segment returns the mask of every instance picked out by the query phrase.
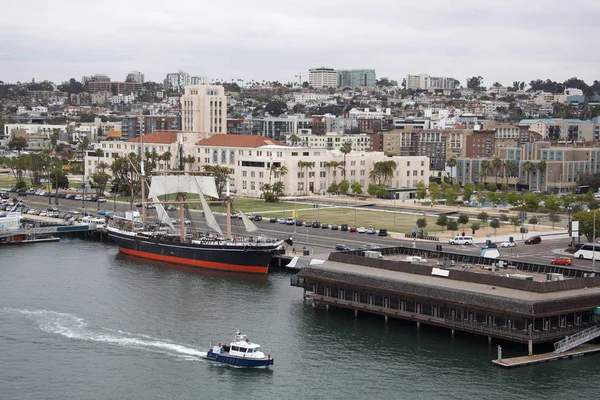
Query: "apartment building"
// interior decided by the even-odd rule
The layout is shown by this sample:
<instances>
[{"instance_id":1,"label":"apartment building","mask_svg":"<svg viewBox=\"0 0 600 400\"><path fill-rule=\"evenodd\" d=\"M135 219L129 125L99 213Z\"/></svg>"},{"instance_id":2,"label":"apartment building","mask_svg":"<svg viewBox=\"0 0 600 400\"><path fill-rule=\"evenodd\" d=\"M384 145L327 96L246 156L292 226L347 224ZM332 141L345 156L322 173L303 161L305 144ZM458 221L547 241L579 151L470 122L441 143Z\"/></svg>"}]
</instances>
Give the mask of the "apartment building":
<instances>
[{"instance_id":1,"label":"apartment building","mask_svg":"<svg viewBox=\"0 0 600 400\"><path fill-rule=\"evenodd\" d=\"M191 84L191 80L190 76L187 72L181 71L174 73L168 73L164 81L164 85L167 90L171 90L179 92L183 92L185 87Z\"/></svg>"},{"instance_id":2,"label":"apartment building","mask_svg":"<svg viewBox=\"0 0 600 400\"><path fill-rule=\"evenodd\" d=\"M454 90L456 87L456 81L454 78L444 77L436 77L430 76L427 74L420 73L422 74L407 74L406 79L406 89L419 90L427 90L431 89L438 90Z\"/></svg>"},{"instance_id":3,"label":"apartment building","mask_svg":"<svg viewBox=\"0 0 600 400\"><path fill-rule=\"evenodd\" d=\"M279 141L285 140L286 134L297 134L304 129L312 129L314 122L313 118L308 118L302 114L295 115L282 115L278 117L272 117L256 118L252 120L252 134L262 136Z\"/></svg>"},{"instance_id":4,"label":"apartment building","mask_svg":"<svg viewBox=\"0 0 600 400\"><path fill-rule=\"evenodd\" d=\"M343 162L344 156L340 151L287 146L280 142L258 136L216 135L197 142L197 163L193 168L197 170L203 170L204 165L217 165L228 166L231 170L231 186L239 195L260 198L262 186L266 183L271 183L281 180L284 184L286 195L300 195L312 193L324 193L332 182L338 183L343 179L342 170L327 167L326 163L333 161ZM376 162L394 160L397 164L397 169L392 179L387 182L388 186L395 188L415 188L420 181L429 182L429 160L425 157L387 157L383 153L361 152L353 151L346 156L346 179L351 183L358 182L366 188L370 182L369 174ZM285 166L288 171L286 175L280 176L271 172L271 166L278 167ZM310 162L313 168L302 168L298 166L299 161Z\"/></svg>"},{"instance_id":5,"label":"apartment building","mask_svg":"<svg viewBox=\"0 0 600 400\"><path fill-rule=\"evenodd\" d=\"M143 84L144 82L144 74L138 71L132 71L127 74L125 81L130 82L134 82Z\"/></svg>"},{"instance_id":6,"label":"apartment building","mask_svg":"<svg viewBox=\"0 0 600 400\"><path fill-rule=\"evenodd\" d=\"M321 67L319 68L314 68L309 70L309 85L315 88L323 88L332 87L334 88L338 86L338 77L337 73L333 68L325 67Z\"/></svg>"},{"instance_id":7,"label":"apartment building","mask_svg":"<svg viewBox=\"0 0 600 400\"><path fill-rule=\"evenodd\" d=\"M495 138L496 132L492 130L490 131L474 131L469 135L466 136L465 156L469 158L484 158L488 159L493 158L496 150L496 140Z\"/></svg>"},{"instance_id":8,"label":"apartment building","mask_svg":"<svg viewBox=\"0 0 600 400\"><path fill-rule=\"evenodd\" d=\"M180 131L181 127L180 118L176 116L161 116L155 115L151 116L147 115L140 115L136 116L127 116L122 118L121 130L123 139L126 140L140 136L140 134L148 134L159 131Z\"/></svg>"},{"instance_id":9,"label":"apartment building","mask_svg":"<svg viewBox=\"0 0 600 400\"><path fill-rule=\"evenodd\" d=\"M142 83L134 82L121 82L99 81L90 81L87 83L88 89L91 93L106 92L111 92L117 95L126 95L132 93L138 93L142 91L143 87Z\"/></svg>"},{"instance_id":10,"label":"apartment building","mask_svg":"<svg viewBox=\"0 0 600 400\"><path fill-rule=\"evenodd\" d=\"M182 118L182 129L186 132L194 132L206 135L222 133L226 133L227 123L227 97L225 96L224 87L215 85L190 85L185 87L185 93L181 96Z\"/></svg>"},{"instance_id":11,"label":"apartment building","mask_svg":"<svg viewBox=\"0 0 600 400\"><path fill-rule=\"evenodd\" d=\"M498 159L513 161L517 167L515 171L510 173L503 167L498 170L491 168L486 173L481 166L484 159L466 158L458 159L457 168L457 181L462 185L468 182L476 183L481 182L495 182L498 175L498 183L506 183L508 174L508 186L520 189L544 191L554 189L561 192L568 191L575 187L580 175L589 174L600 172L600 148L568 145L554 145L549 142L537 142L514 147L504 147L499 149ZM526 165L529 161L532 165L532 169L528 171Z\"/></svg>"},{"instance_id":12,"label":"apartment building","mask_svg":"<svg viewBox=\"0 0 600 400\"><path fill-rule=\"evenodd\" d=\"M346 142L350 142L353 150L366 152L371 150L370 138L368 134L347 134L336 132L327 132L323 134L316 134L307 129L302 129L295 135L299 140L298 145L305 147L313 148L330 149L328 150L339 149ZM293 134L285 134L285 143L292 144L291 138Z\"/></svg>"},{"instance_id":13,"label":"apartment building","mask_svg":"<svg viewBox=\"0 0 600 400\"><path fill-rule=\"evenodd\" d=\"M341 87L350 86L375 86L376 82L376 73L374 69L351 69L349 70L337 70L337 86Z\"/></svg>"},{"instance_id":14,"label":"apartment building","mask_svg":"<svg viewBox=\"0 0 600 400\"><path fill-rule=\"evenodd\" d=\"M591 142L596 140L595 136L598 126L591 121L587 120L571 119L557 119L525 119L520 121L518 125L528 126L529 130L541 134L544 140L568 142Z\"/></svg>"}]
</instances>

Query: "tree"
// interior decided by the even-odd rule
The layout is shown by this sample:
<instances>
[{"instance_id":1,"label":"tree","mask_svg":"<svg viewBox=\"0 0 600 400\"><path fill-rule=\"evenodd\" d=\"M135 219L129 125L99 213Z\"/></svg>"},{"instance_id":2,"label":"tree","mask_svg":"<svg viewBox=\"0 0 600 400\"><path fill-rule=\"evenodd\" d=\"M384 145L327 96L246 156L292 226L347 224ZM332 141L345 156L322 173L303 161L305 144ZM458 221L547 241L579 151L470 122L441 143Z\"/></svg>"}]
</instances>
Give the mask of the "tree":
<instances>
[{"instance_id":1,"label":"tree","mask_svg":"<svg viewBox=\"0 0 600 400\"><path fill-rule=\"evenodd\" d=\"M215 165L204 165L204 170L211 173L214 176L218 194L220 199L222 198L223 191L226 187L226 183L230 180L229 174L231 173L231 169L225 166Z\"/></svg>"},{"instance_id":2,"label":"tree","mask_svg":"<svg viewBox=\"0 0 600 400\"><path fill-rule=\"evenodd\" d=\"M545 207L549 210L553 212L554 212L558 211L563 204L563 200L559 197L553 196L547 196L545 199Z\"/></svg>"},{"instance_id":3,"label":"tree","mask_svg":"<svg viewBox=\"0 0 600 400\"><path fill-rule=\"evenodd\" d=\"M343 154L343 177L345 181L346 179L346 155L349 154L352 150L352 144L350 141L346 141L341 145L340 150Z\"/></svg>"},{"instance_id":4,"label":"tree","mask_svg":"<svg viewBox=\"0 0 600 400\"><path fill-rule=\"evenodd\" d=\"M474 235L476 231L480 229L480 224L478 223L472 223L471 227L472 231L473 236Z\"/></svg>"},{"instance_id":5,"label":"tree","mask_svg":"<svg viewBox=\"0 0 600 400\"><path fill-rule=\"evenodd\" d=\"M497 190L497 185L494 183L489 183L487 186L487 190L490 192L495 193Z\"/></svg>"},{"instance_id":6,"label":"tree","mask_svg":"<svg viewBox=\"0 0 600 400\"><path fill-rule=\"evenodd\" d=\"M536 164L536 168L539 172L541 177L544 177L545 173L547 169L547 163L544 159ZM547 186L547 181L546 183L546 188ZM544 181L546 181L545 179Z\"/></svg>"},{"instance_id":7,"label":"tree","mask_svg":"<svg viewBox=\"0 0 600 400\"><path fill-rule=\"evenodd\" d=\"M458 193L456 192L452 189L448 189L445 195L445 196L446 201L453 205L456 201L458 197Z\"/></svg>"},{"instance_id":8,"label":"tree","mask_svg":"<svg viewBox=\"0 0 600 400\"><path fill-rule=\"evenodd\" d=\"M278 181L273 184L268 183L264 184L261 189L262 193L261 197L265 199L265 202L278 202L280 198L284 195L284 185L282 181Z\"/></svg>"},{"instance_id":9,"label":"tree","mask_svg":"<svg viewBox=\"0 0 600 400\"><path fill-rule=\"evenodd\" d=\"M477 182L476 188L478 192L482 192L485 191L485 184L483 182L479 182L478 184Z\"/></svg>"},{"instance_id":10,"label":"tree","mask_svg":"<svg viewBox=\"0 0 600 400\"><path fill-rule=\"evenodd\" d=\"M362 194L362 185L357 181L351 185L351 189L354 194Z\"/></svg>"},{"instance_id":11,"label":"tree","mask_svg":"<svg viewBox=\"0 0 600 400\"><path fill-rule=\"evenodd\" d=\"M452 190L458 194L459 192L460 194L460 185L458 183L454 183L452 186Z\"/></svg>"},{"instance_id":12,"label":"tree","mask_svg":"<svg viewBox=\"0 0 600 400\"><path fill-rule=\"evenodd\" d=\"M110 179L110 175L102 170L96 170L91 176L92 183L96 190L96 194L98 202L99 207L99 198L104 194L107 184Z\"/></svg>"},{"instance_id":13,"label":"tree","mask_svg":"<svg viewBox=\"0 0 600 400\"><path fill-rule=\"evenodd\" d=\"M24 137L19 136L17 137L12 137L8 144L8 148L12 150L17 150L19 156L21 151L27 147L28 145L27 139Z\"/></svg>"},{"instance_id":14,"label":"tree","mask_svg":"<svg viewBox=\"0 0 600 400\"><path fill-rule=\"evenodd\" d=\"M477 219L483 222L487 222L489 218L489 214L487 212L483 211L477 215Z\"/></svg>"},{"instance_id":15,"label":"tree","mask_svg":"<svg viewBox=\"0 0 600 400\"><path fill-rule=\"evenodd\" d=\"M463 200L466 201L470 201L473 191L474 191L473 184L469 182L464 185L463 192Z\"/></svg>"},{"instance_id":16,"label":"tree","mask_svg":"<svg viewBox=\"0 0 600 400\"><path fill-rule=\"evenodd\" d=\"M331 194L335 194L339 193L339 185L334 182L335 183L331 183L327 190L328 193Z\"/></svg>"},{"instance_id":17,"label":"tree","mask_svg":"<svg viewBox=\"0 0 600 400\"><path fill-rule=\"evenodd\" d=\"M453 232L457 231L459 229L458 226L458 221L454 219L450 219L448 220L447 229Z\"/></svg>"},{"instance_id":18,"label":"tree","mask_svg":"<svg viewBox=\"0 0 600 400\"><path fill-rule=\"evenodd\" d=\"M455 157L451 157L447 162L448 167L452 168L451 169L451 182L454 182L454 168L456 167L457 163L457 161Z\"/></svg>"},{"instance_id":19,"label":"tree","mask_svg":"<svg viewBox=\"0 0 600 400\"><path fill-rule=\"evenodd\" d=\"M429 185L429 191L431 200L434 202L441 197L442 194L438 184L435 182L431 182Z\"/></svg>"},{"instance_id":20,"label":"tree","mask_svg":"<svg viewBox=\"0 0 600 400\"><path fill-rule=\"evenodd\" d=\"M460 214L458 218L458 223L463 225L463 227L469 222L469 218L467 214Z\"/></svg>"},{"instance_id":21,"label":"tree","mask_svg":"<svg viewBox=\"0 0 600 400\"><path fill-rule=\"evenodd\" d=\"M308 171L303 171L305 170L312 169L313 165L313 163L312 162L304 161L298 161L298 166L303 174L305 179L305 188L304 186L305 191L305 195L308 195Z\"/></svg>"},{"instance_id":22,"label":"tree","mask_svg":"<svg viewBox=\"0 0 600 400\"><path fill-rule=\"evenodd\" d=\"M555 224L561 221L561 216L554 212L550 212L548 215L548 217L551 223L552 223L552 227L554 230ZM574 221L577 220L575 217L575 213L572 220ZM581 225L580 227L580 232L582 232ZM577 214L579 215L580 213L579 211Z\"/></svg>"},{"instance_id":23,"label":"tree","mask_svg":"<svg viewBox=\"0 0 600 400\"><path fill-rule=\"evenodd\" d=\"M376 162L372 171L370 172L369 177L372 181L376 181L380 185L384 185L392 178L397 167L396 161L383 161L381 162Z\"/></svg>"},{"instance_id":24,"label":"tree","mask_svg":"<svg viewBox=\"0 0 600 400\"><path fill-rule=\"evenodd\" d=\"M500 221L496 218L491 221L490 222L490 227L494 229L494 235L496 235L496 231L500 226Z\"/></svg>"},{"instance_id":25,"label":"tree","mask_svg":"<svg viewBox=\"0 0 600 400\"><path fill-rule=\"evenodd\" d=\"M468 78L466 82L467 88L477 92L481 91L482 89L483 78L480 76L474 77L476 76L469 78Z\"/></svg>"},{"instance_id":26,"label":"tree","mask_svg":"<svg viewBox=\"0 0 600 400\"><path fill-rule=\"evenodd\" d=\"M491 164L489 160L482 160L480 164L480 172L479 174L482 179L483 177L484 183L487 183L487 180L488 174L491 168Z\"/></svg>"},{"instance_id":27,"label":"tree","mask_svg":"<svg viewBox=\"0 0 600 400\"><path fill-rule=\"evenodd\" d=\"M345 194L347 194L349 190L350 186L349 182L346 180L342 180L339 185L339 189L340 193Z\"/></svg>"},{"instance_id":28,"label":"tree","mask_svg":"<svg viewBox=\"0 0 600 400\"><path fill-rule=\"evenodd\" d=\"M418 218L416 222L418 228L420 228L422 232L423 230L427 225L427 219L425 218Z\"/></svg>"},{"instance_id":29,"label":"tree","mask_svg":"<svg viewBox=\"0 0 600 400\"><path fill-rule=\"evenodd\" d=\"M492 164L493 170L494 168L495 181L496 187L498 183L498 179L503 163L503 162L499 157L495 157L492 161L491 166ZM489 187L488 185L488 189L489 191Z\"/></svg>"},{"instance_id":30,"label":"tree","mask_svg":"<svg viewBox=\"0 0 600 400\"><path fill-rule=\"evenodd\" d=\"M276 116L276 117L282 114L286 111L287 111L287 106L285 102L279 101L272 101L268 103L267 104L264 110L272 116Z\"/></svg>"},{"instance_id":31,"label":"tree","mask_svg":"<svg viewBox=\"0 0 600 400\"><path fill-rule=\"evenodd\" d=\"M531 173L535 168L535 164L530 161L526 161L523 165L523 168L526 172L526 179L527 187L530 191L530 183Z\"/></svg>"},{"instance_id":32,"label":"tree","mask_svg":"<svg viewBox=\"0 0 600 400\"><path fill-rule=\"evenodd\" d=\"M301 141L300 137L295 134L293 134L289 136L289 140L290 142L293 146L297 146Z\"/></svg>"},{"instance_id":33,"label":"tree","mask_svg":"<svg viewBox=\"0 0 600 400\"><path fill-rule=\"evenodd\" d=\"M534 217L531 217L528 221L529 224L534 225L534 231L535 229L535 224L536 226L539 222L539 219L537 217L533 216Z\"/></svg>"},{"instance_id":34,"label":"tree","mask_svg":"<svg viewBox=\"0 0 600 400\"><path fill-rule=\"evenodd\" d=\"M327 178L328 182L331 175L331 169L335 169L341 166L341 163L338 161L328 161L330 162L325 162L325 166L328 170Z\"/></svg>"},{"instance_id":35,"label":"tree","mask_svg":"<svg viewBox=\"0 0 600 400\"><path fill-rule=\"evenodd\" d=\"M446 182L443 182L440 187L440 189L442 194L446 194L449 189L450 191L451 186Z\"/></svg>"},{"instance_id":36,"label":"tree","mask_svg":"<svg viewBox=\"0 0 600 400\"><path fill-rule=\"evenodd\" d=\"M418 183L416 187L416 195L417 199L421 200L424 199L427 195L427 191L424 181L423 183L422 181Z\"/></svg>"},{"instance_id":37,"label":"tree","mask_svg":"<svg viewBox=\"0 0 600 400\"><path fill-rule=\"evenodd\" d=\"M514 227L514 232L516 232L516 227L521 226L521 222L522 222L520 217L518 216L514 216L510 217L510 222Z\"/></svg>"},{"instance_id":38,"label":"tree","mask_svg":"<svg viewBox=\"0 0 600 400\"><path fill-rule=\"evenodd\" d=\"M448 223L448 217L444 214L442 214L438 216L436 223L436 225L440 226L444 231Z\"/></svg>"},{"instance_id":39,"label":"tree","mask_svg":"<svg viewBox=\"0 0 600 400\"><path fill-rule=\"evenodd\" d=\"M580 211L572 215L572 221L579 221L579 234L583 235L587 238L588 242L594 242L594 213L590 212ZM598 236L598 232L600 232L600 218L596 217L596 233ZM553 224L554 227L554 221Z\"/></svg>"}]
</instances>

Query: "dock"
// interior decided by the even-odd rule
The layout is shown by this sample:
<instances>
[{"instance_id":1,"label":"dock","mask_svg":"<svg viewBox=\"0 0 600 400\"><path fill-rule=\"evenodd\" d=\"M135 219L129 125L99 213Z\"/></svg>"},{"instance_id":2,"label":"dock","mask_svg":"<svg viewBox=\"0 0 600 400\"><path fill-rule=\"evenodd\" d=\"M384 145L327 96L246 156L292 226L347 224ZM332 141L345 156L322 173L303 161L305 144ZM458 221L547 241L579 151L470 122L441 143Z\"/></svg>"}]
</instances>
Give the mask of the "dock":
<instances>
[{"instance_id":1,"label":"dock","mask_svg":"<svg viewBox=\"0 0 600 400\"><path fill-rule=\"evenodd\" d=\"M590 344L583 344L571 350L558 354L554 352L531 355L502 359L491 360L493 363L500 366L508 368L524 366L541 363L565 359L580 357L589 354L600 352L600 345Z\"/></svg>"}]
</instances>

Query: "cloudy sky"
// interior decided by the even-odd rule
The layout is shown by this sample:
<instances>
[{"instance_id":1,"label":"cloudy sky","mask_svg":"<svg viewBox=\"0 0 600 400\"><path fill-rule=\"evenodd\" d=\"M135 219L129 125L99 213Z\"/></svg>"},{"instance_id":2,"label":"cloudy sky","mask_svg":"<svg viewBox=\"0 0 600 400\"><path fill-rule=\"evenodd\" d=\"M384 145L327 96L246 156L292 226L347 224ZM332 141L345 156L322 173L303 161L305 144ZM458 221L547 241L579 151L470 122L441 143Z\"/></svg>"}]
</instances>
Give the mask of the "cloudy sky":
<instances>
[{"instance_id":1,"label":"cloudy sky","mask_svg":"<svg viewBox=\"0 0 600 400\"><path fill-rule=\"evenodd\" d=\"M10 82L48 79L57 82L98 73L108 74L112 80L123 80L131 69L143 72L147 80L162 81L167 73L179 70L211 79L227 79L297 81L296 73L307 74L310 67L328 66L339 69L375 68L378 76L400 80L408 73L428 73L432 75L456 77L464 86L466 77L482 75L486 86L498 81L506 85L518 80L527 82L536 78L549 78L560 81L576 75L589 83L600 78L598 49L600 2L596 0L415 0L222 0L218 1L196 0L106 0L99 2L76 0L3 1L0 25L0 80Z\"/></svg>"}]
</instances>

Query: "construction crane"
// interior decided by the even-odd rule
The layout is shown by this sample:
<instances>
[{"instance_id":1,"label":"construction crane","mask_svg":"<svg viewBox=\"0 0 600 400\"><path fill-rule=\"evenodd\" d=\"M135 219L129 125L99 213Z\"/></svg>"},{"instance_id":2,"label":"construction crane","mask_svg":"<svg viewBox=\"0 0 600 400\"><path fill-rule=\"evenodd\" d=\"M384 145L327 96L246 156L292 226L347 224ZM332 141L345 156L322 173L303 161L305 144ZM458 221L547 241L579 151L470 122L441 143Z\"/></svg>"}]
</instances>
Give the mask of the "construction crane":
<instances>
[{"instance_id":1,"label":"construction crane","mask_svg":"<svg viewBox=\"0 0 600 400\"><path fill-rule=\"evenodd\" d=\"M302 77L306 77L308 75L304 75L300 73L296 75L293 75L300 80L298 82L299 87L302 87Z\"/></svg>"}]
</instances>

